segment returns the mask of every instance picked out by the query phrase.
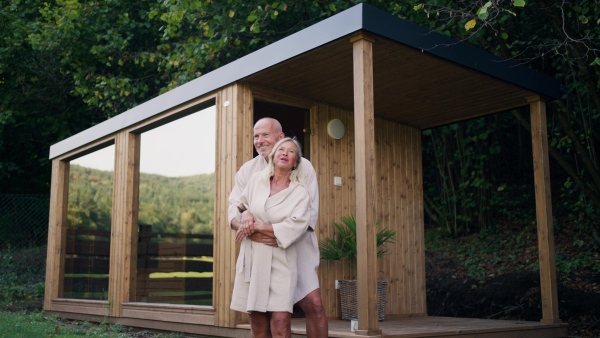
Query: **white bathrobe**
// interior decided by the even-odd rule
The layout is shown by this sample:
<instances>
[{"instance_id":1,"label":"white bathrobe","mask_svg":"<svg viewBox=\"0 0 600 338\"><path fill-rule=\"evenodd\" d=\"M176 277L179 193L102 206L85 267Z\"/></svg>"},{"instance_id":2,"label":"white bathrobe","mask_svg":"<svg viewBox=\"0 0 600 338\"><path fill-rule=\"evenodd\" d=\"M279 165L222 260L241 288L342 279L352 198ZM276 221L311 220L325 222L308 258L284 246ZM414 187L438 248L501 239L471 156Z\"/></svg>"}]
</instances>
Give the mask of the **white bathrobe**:
<instances>
[{"instance_id":1,"label":"white bathrobe","mask_svg":"<svg viewBox=\"0 0 600 338\"><path fill-rule=\"evenodd\" d=\"M314 231L318 217L319 205L319 192L316 173L310 161L303 157L300 166L298 167L299 173L304 178L304 182L309 192L310 200L310 216L309 227L302 237L296 243L297 250L302 258L297 261L298 275L298 279L294 298L294 302L298 302L311 292L319 287L319 281L317 273L320 262L320 256L317 238ZM237 217L238 213L239 197L247 186L249 181L254 174L263 170L267 167L268 163L265 158L259 155L243 164L235 176L235 184L230 194L229 199L228 224L231 224L231 220Z\"/></svg>"},{"instance_id":2,"label":"white bathrobe","mask_svg":"<svg viewBox=\"0 0 600 338\"><path fill-rule=\"evenodd\" d=\"M243 312L293 312L294 297L298 276L296 248L295 241L306 233L310 217L309 207L310 199L308 191L304 186L297 183L290 183L289 187L270 197L270 182L259 172L252 176L245 189L240 197L237 218L241 221L241 211L250 210L256 218L262 222L272 224L279 247L277 248L254 242L247 238L242 241L236 267L236 273L231 305L231 309Z\"/></svg>"}]
</instances>

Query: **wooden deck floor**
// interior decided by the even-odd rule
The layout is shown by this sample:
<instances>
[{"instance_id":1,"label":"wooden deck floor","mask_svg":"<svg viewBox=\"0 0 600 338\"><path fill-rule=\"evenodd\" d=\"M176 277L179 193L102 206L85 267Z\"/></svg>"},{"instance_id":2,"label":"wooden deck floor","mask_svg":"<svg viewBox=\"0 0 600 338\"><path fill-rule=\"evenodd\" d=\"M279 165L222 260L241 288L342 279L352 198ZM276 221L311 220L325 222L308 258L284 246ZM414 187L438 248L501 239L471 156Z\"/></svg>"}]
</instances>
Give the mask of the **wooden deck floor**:
<instances>
[{"instance_id":1,"label":"wooden deck floor","mask_svg":"<svg viewBox=\"0 0 600 338\"><path fill-rule=\"evenodd\" d=\"M567 324L544 324L539 322L441 317L430 317L416 317L386 318L384 322L379 322L379 327L382 331L381 338L434 337L454 338L558 338L567 336ZM110 323L166 332L179 332L186 333L183 337L224 337L247 338L251 337L249 324L240 324L235 328L228 328L177 322L167 322L154 319L115 318L92 315L81 313L55 313L47 310L48 315L57 314L64 318L99 322L105 320ZM350 331L350 321L334 320L329 319L329 337L350 338L363 337ZM306 338L305 323L305 318L293 318L292 323L292 338Z\"/></svg>"},{"instance_id":2,"label":"wooden deck floor","mask_svg":"<svg viewBox=\"0 0 600 338\"><path fill-rule=\"evenodd\" d=\"M565 337L567 333L567 324L545 324L538 322L479 319L441 317L410 317L389 319L379 323L383 338L426 337L458 337L462 338L469 337L503 338L516 337L522 338L557 337ZM339 320L329 320L329 337L362 337L350 332L350 322ZM305 319L292 319L292 332L295 337L305 337Z\"/></svg>"}]
</instances>

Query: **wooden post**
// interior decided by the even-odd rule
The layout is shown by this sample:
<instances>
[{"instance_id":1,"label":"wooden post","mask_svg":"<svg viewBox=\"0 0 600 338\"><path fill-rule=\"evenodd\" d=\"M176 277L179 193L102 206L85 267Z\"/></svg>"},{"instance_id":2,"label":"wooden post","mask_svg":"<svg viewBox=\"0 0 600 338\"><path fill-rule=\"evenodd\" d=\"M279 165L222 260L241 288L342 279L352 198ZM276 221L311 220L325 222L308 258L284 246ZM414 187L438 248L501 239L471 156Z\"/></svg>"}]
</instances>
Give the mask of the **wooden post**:
<instances>
[{"instance_id":1,"label":"wooden post","mask_svg":"<svg viewBox=\"0 0 600 338\"><path fill-rule=\"evenodd\" d=\"M53 159L52 164L51 189L50 196L49 221L47 253L46 275L44 305L45 310L52 310L52 299L62 297L63 293L63 286L65 263L65 256L67 221L68 193L69 171L69 163L58 159Z\"/></svg>"},{"instance_id":2,"label":"wooden post","mask_svg":"<svg viewBox=\"0 0 600 338\"><path fill-rule=\"evenodd\" d=\"M140 139L140 135L125 130L117 134L115 144L115 159L113 205L110 253L109 294L108 298L109 304L109 316L116 317L122 317L122 303L135 300L136 284L138 228L137 222L138 206Z\"/></svg>"},{"instance_id":3,"label":"wooden post","mask_svg":"<svg viewBox=\"0 0 600 338\"><path fill-rule=\"evenodd\" d=\"M230 309L231 298L235 276L235 267L239 246L235 240L235 234L227 223L228 198L234 184L234 176L243 163L252 158L253 144L253 104L251 91L244 85L235 84L222 89L217 93L216 106L217 135L216 146L216 169L215 176L216 182L214 236L214 261L213 296L215 311L215 322L217 326L234 328L238 323L248 323L248 316Z\"/></svg>"},{"instance_id":4,"label":"wooden post","mask_svg":"<svg viewBox=\"0 0 600 338\"><path fill-rule=\"evenodd\" d=\"M555 254L552 211L550 181L547 128L545 103L538 98L530 99L531 130L533 153L533 164L535 188L536 212L538 240L542 310L542 323L560 323L558 307L558 301L555 262Z\"/></svg>"},{"instance_id":5,"label":"wooden post","mask_svg":"<svg viewBox=\"0 0 600 338\"><path fill-rule=\"evenodd\" d=\"M377 336L382 333L378 325L377 300L377 266L376 243L376 215L375 202L376 198L375 165L375 137L374 130L375 126L374 109L373 76L373 51L372 47L373 39L360 33L350 39L353 45L354 101L355 135L356 214L357 224L357 269L358 291L358 326L357 335Z\"/></svg>"}]
</instances>

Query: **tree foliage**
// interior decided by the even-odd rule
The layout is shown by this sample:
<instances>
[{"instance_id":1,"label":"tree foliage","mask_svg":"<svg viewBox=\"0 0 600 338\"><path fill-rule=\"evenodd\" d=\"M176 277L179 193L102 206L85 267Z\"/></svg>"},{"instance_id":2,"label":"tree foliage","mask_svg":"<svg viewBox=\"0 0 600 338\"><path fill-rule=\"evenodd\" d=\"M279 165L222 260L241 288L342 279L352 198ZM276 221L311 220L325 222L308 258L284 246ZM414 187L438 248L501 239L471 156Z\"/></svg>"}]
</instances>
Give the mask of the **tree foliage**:
<instances>
[{"instance_id":1,"label":"tree foliage","mask_svg":"<svg viewBox=\"0 0 600 338\"><path fill-rule=\"evenodd\" d=\"M414 8L429 18L428 22L432 28L519 63L549 74L560 80L565 86L566 90L562 98L548 103L550 155L554 158L552 175L555 181L559 180L563 187L554 190L555 209L573 217L586 226L591 235L600 243L600 79L600 50L597 43L600 29L600 4L596 1L519 1L498 0L492 1L451 2L447 1L425 1ZM528 119L522 110L512 113L526 130L530 131ZM488 167L492 168L497 162L490 162Z\"/></svg>"},{"instance_id":2,"label":"tree foliage","mask_svg":"<svg viewBox=\"0 0 600 338\"><path fill-rule=\"evenodd\" d=\"M0 2L0 23L4 29L0 43L0 189L4 192L43 192L49 189L49 178L50 170L47 155L50 142L67 136L86 125L80 121L86 118L84 112L85 106L73 99L65 85L71 80L59 71L58 57L50 53L42 53L34 50L28 42L28 36L32 24L41 19L35 1L4 1Z\"/></svg>"},{"instance_id":3,"label":"tree foliage","mask_svg":"<svg viewBox=\"0 0 600 338\"><path fill-rule=\"evenodd\" d=\"M149 1L131 1L109 0L98 2L81 2L74 0L57 0L55 4L45 3L40 12L42 17L40 21L33 24L28 39L34 49L55 55L59 58L61 72L69 77L72 85L71 94L79 98L87 105L102 113L104 118L120 113L157 94L162 85L161 76L154 61L158 55L156 48L157 36L154 21L150 20L148 14L153 3Z\"/></svg>"},{"instance_id":4,"label":"tree foliage","mask_svg":"<svg viewBox=\"0 0 600 338\"><path fill-rule=\"evenodd\" d=\"M46 3L30 0L0 0L0 22L5 28L0 48L0 191L41 192L48 190L50 169L46 154L50 145L251 52L359 3L364 2L390 13L555 77L566 86L563 97L548 104L549 139L553 182L560 184L554 189L555 211L578 219L600 243L600 166L599 162L600 132L600 53L598 47L600 8L598 1L509 0L422 0L381 1L319 0L262 1L160 0L84 2L76 0L58 0ZM425 195L429 219L447 227L449 232L458 235L491 226L497 217L515 217L517 212L506 206L515 205L515 197L524 203L531 190L531 178L511 171L502 163L514 153L523 154L522 147L530 147L524 133L529 132L527 111L517 110L511 114L437 128L424 134L424 158L435 164L433 172L425 172ZM529 171L531 158L519 155L520 162L512 167Z\"/></svg>"},{"instance_id":5,"label":"tree foliage","mask_svg":"<svg viewBox=\"0 0 600 338\"><path fill-rule=\"evenodd\" d=\"M60 0L46 3L30 0L0 0L0 22L4 28L3 38L0 43L0 190L7 192L47 192L49 188L50 165L47 156L50 145L136 105L157 94L162 85L157 67L148 61L156 50L153 24L148 21L147 8L151 2L146 1L130 2L126 1L80 2L73 0Z\"/></svg>"},{"instance_id":6,"label":"tree foliage","mask_svg":"<svg viewBox=\"0 0 600 338\"><path fill-rule=\"evenodd\" d=\"M161 42L157 48L165 53L160 63L162 68L172 73L171 80L166 89L171 89L289 35L315 23L337 12L337 6L331 2L294 0L290 1L254 1L232 0L223 1L201 0L164 0L149 13L150 18L158 18L163 22ZM340 2L342 10L355 3Z\"/></svg>"}]
</instances>

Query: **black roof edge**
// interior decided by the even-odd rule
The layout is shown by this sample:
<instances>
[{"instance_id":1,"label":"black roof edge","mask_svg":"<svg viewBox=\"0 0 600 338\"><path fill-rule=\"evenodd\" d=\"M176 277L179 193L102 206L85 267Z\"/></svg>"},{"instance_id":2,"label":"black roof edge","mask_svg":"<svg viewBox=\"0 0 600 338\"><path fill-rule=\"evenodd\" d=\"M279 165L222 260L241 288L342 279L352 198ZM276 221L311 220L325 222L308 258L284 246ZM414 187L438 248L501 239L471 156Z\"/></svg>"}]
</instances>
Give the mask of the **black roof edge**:
<instances>
[{"instance_id":1,"label":"black roof edge","mask_svg":"<svg viewBox=\"0 0 600 338\"><path fill-rule=\"evenodd\" d=\"M556 99L562 96L565 90L559 81L552 77L534 70L508 59L503 59L493 54L465 43L420 26L413 22L399 18L369 5L361 4L363 12L363 29L424 52L511 83L540 94L550 99Z\"/></svg>"}]
</instances>

